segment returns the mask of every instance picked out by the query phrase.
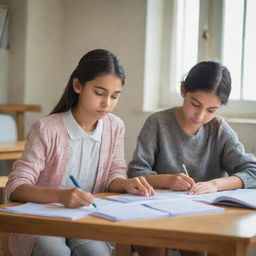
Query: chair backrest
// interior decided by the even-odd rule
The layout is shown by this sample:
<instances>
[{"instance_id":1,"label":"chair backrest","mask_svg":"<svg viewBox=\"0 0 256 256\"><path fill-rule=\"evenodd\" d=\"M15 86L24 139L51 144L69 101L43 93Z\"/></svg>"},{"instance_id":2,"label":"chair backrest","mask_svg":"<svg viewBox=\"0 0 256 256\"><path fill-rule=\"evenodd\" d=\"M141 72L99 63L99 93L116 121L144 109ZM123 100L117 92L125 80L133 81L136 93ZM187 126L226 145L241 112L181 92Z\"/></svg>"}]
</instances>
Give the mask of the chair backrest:
<instances>
[{"instance_id":1,"label":"chair backrest","mask_svg":"<svg viewBox=\"0 0 256 256\"><path fill-rule=\"evenodd\" d=\"M32 112L40 112L43 110L42 109L41 105L20 104L19 104L0 104L0 115L3 114L7 113L8 114L12 113L17 125L17 136L18 140L25 140L25 133L24 129L25 119L25 112L29 111ZM0 127L0 132L1 130L1 126Z\"/></svg>"},{"instance_id":2,"label":"chair backrest","mask_svg":"<svg viewBox=\"0 0 256 256\"><path fill-rule=\"evenodd\" d=\"M17 141L17 127L16 123L14 119L11 115L4 114L0 114L0 142L13 142Z\"/></svg>"}]
</instances>

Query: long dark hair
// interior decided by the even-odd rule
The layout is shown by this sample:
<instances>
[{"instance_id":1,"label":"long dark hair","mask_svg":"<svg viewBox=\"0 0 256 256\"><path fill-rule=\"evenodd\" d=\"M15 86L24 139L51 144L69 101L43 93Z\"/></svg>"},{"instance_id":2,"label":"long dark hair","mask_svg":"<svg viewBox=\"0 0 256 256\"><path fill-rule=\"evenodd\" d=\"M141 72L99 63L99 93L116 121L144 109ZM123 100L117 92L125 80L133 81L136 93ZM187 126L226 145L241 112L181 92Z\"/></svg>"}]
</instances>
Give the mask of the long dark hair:
<instances>
[{"instance_id":1,"label":"long dark hair","mask_svg":"<svg viewBox=\"0 0 256 256\"><path fill-rule=\"evenodd\" d=\"M217 62L211 61L203 61L195 65L189 72L186 78L182 83L185 92L194 92L198 90L208 92L214 92L219 98L222 104L227 104L231 90L231 78L230 73L226 67L221 64Z\"/></svg>"},{"instance_id":2,"label":"long dark hair","mask_svg":"<svg viewBox=\"0 0 256 256\"><path fill-rule=\"evenodd\" d=\"M67 111L73 108L77 104L78 100L78 94L74 91L73 86L73 79L77 78L81 85L85 85L89 81L93 80L97 77L101 75L109 74L113 74L118 76L121 80L123 86L125 82L125 77L124 70L122 66L119 61L118 57L110 51L102 49L95 49L85 54L80 60L78 65L71 75L67 85L61 98L50 114L59 113Z\"/></svg>"}]
</instances>

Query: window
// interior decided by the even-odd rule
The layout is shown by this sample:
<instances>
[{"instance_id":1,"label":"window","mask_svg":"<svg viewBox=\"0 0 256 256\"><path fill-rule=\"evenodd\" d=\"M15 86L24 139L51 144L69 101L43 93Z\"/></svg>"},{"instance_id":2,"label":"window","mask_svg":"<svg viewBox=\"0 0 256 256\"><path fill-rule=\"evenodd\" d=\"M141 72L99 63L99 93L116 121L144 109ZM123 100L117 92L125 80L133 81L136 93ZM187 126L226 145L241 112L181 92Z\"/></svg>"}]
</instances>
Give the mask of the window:
<instances>
[{"instance_id":1,"label":"window","mask_svg":"<svg viewBox=\"0 0 256 256\"><path fill-rule=\"evenodd\" d=\"M256 0L250 0L148 0L146 44L146 58L145 77L147 97L151 95L150 99L155 98L151 101L144 100L144 110L151 110L157 107L165 107L178 104L182 101L179 92L180 82L192 66L199 61L206 60L215 60L220 61L229 68L232 78L232 90L229 103L227 107L223 107L222 114L230 116L256 117L256 78L254 68L254 62L256 59L256 50L254 50L256 43Z\"/></svg>"},{"instance_id":2,"label":"window","mask_svg":"<svg viewBox=\"0 0 256 256\"><path fill-rule=\"evenodd\" d=\"M254 75L255 69L254 69L256 54L254 48L256 44L256 20L255 16L256 10L256 0L224 0L224 22L223 45L223 62L227 64L229 67L233 77L233 91L231 97L232 99L241 100L256 100L256 76Z\"/></svg>"}]
</instances>

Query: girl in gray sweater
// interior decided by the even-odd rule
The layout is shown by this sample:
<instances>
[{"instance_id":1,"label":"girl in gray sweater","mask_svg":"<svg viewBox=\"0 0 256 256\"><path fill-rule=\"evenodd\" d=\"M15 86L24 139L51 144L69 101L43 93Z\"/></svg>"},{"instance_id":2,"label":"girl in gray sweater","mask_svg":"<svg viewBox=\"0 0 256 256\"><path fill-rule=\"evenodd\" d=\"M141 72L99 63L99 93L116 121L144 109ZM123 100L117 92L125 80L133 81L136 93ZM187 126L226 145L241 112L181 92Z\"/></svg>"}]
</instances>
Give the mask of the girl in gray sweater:
<instances>
[{"instance_id":1,"label":"girl in gray sweater","mask_svg":"<svg viewBox=\"0 0 256 256\"><path fill-rule=\"evenodd\" d=\"M132 160L129 165L128 177L145 176L148 183L155 188L161 188L175 190L187 190L189 194L200 194L232 189L256 187L256 159L254 155L246 153L236 134L223 118L216 116L217 111L222 105L227 103L231 89L231 79L230 74L227 68L216 62L209 61L199 63L192 68L186 78L181 84L181 95L183 98L183 102L182 106L169 108L153 114L147 119L137 139L137 146ZM139 248L140 255L164 255L164 251L160 249L151 249ZM184 251L182 255L201 255L199 254L193 254ZM188 174L185 173L183 165L185 164Z\"/></svg>"}]
</instances>

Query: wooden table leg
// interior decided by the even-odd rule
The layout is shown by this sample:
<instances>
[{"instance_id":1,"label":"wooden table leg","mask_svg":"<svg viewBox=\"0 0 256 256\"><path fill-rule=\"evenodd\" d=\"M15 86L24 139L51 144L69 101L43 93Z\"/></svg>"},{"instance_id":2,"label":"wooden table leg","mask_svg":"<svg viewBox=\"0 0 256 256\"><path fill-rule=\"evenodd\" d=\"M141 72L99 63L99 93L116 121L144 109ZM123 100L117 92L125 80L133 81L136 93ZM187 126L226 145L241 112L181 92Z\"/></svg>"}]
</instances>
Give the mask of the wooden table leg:
<instances>
[{"instance_id":1,"label":"wooden table leg","mask_svg":"<svg viewBox=\"0 0 256 256\"><path fill-rule=\"evenodd\" d=\"M132 256L132 250L131 245L123 244L116 244L116 256Z\"/></svg>"},{"instance_id":2,"label":"wooden table leg","mask_svg":"<svg viewBox=\"0 0 256 256\"><path fill-rule=\"evenodd\" d=\"M246 256L247 254L248 248L242 244L237 243L239 244L237 244L232 247L231 246L229 251L225 250L222 251L224 252L216 253L207 253L207 256L231 256L229 255L236 256Z\"/></svg>"},{"instance_id":3,"label":"wooden table leg","mask_svg":"<svg viewBox=\"0 0 256 256\"><path fill-rule=\"evenodd\" d=\"M9 233L1 233L0 231L0 250L3 254L5 256L11 256L11 254L9 250Z\"/></svg>"}]
</instances>

